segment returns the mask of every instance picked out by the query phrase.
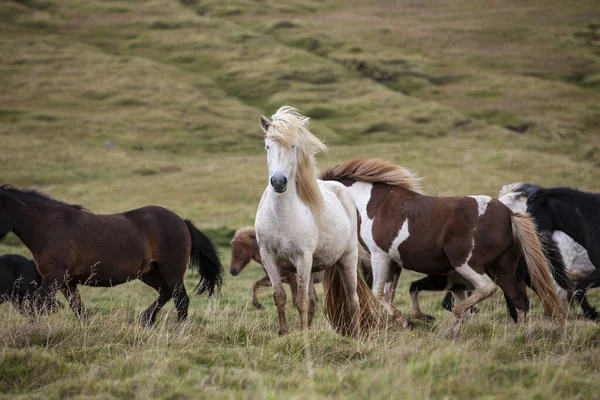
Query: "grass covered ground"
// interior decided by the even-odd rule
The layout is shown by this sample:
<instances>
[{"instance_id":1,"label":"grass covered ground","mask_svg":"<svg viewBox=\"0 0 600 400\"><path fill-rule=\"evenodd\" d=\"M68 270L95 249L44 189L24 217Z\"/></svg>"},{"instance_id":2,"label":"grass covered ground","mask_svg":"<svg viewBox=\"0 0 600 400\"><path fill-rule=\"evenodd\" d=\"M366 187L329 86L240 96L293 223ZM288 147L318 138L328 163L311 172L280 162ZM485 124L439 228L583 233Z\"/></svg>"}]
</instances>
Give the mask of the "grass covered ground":
<instances>
[{"instance_id":1,"label":"grass covered ground","mask_svg":"<svg viewBox=\"0 0 600 400\"><path fill-rule=\"evenodd\" d=\"M555 0L533 5L515 1L447 2L301 0L295 1L103 0L9 0L0 3L0 182L23 186L35 185L61 199L82 204L97 213L110 213L157 203L193 220L222 246L224 264L229 263L227 240L236 227L251 224L267 178L258 114L271 115L281 104L293 105L312 117L314 132L331 146L331 154L318 157L321 167L353 158L382 157L421 173L427 193L441 195L476 194L496 195L502 185L518 180L600 191L600 41L599 8L596 1L567 2ZM384 398L406 396L413 398L595 398L600 391L600 326L575 320L560 328L543 319L535 297L529 324L517 327L507 323L501 294L493 296L455 338L450 335L450 317L440 306L440 294L423 294L423 308L438 317L438 324L405 330L392 326L361 343L333 334L319 311L316 328L300 334L297 313L289 306L292 334L278 339L270 291L262 292L266 310L255 311L248 300L250 283L262 273L254 263L239 277L227 277L221 299L192 298L189 322L176 326L173 305L166 306L155 329L145 330L136 326L134 317L155 299L153 290L136 281L113 289L82 288L83 298L93 317L83 325L65 308L32 324L5 304L0 309L0 396L11 398L203 398ZM404 272L395 305L408 312L408 285L418 274ZM29 253L12 234L0 243L0 253ZM591 291L591 302L600 305L600 296ZM186 286L194 287L197 277L189 275Z\"/></svg>"}]
</instances>

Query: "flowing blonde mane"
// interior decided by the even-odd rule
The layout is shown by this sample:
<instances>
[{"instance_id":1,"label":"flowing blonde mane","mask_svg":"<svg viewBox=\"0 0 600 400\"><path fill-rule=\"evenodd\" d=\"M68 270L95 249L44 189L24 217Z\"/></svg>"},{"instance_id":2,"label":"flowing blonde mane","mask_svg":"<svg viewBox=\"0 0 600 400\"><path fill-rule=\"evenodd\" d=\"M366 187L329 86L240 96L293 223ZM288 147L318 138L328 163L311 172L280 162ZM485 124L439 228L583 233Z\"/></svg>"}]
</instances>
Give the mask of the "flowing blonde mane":
<instances>
[{"instance_id":1,"label":"flowing blonde mane","mask_svg":"<svg viewBox=\"0 0 600 400\"><path fill-rule=\"evenodd\" d=\"M514 183L508 184L503 186L498 196L498 198L510 193L514 193L521 192L521 190L524 184L523 182L516 182Z\"/></svg>"},{"instance_id":2,"label":"flowing blonde mane","mask_svg":"<svg viewBox=\"0 0 600 400\"><path fill-rule=\"evenodd\" d=\"M231 241L231 243L237 242L243 244L250 245L253 239L255 240L256 236L256 232L254 227L249 226L245 227L242 227L236 230L234 235Z\"/></svg>"},{"instance_id":3,"label":"flowing blonde mane","mask_svg":"<svg viewBox=\"0 0 600 400\"><path fill-rule=\"evenodd\" d=\"M328 152L328 147L308 130L309 118L302 115L294 108L287 106L283 106L273 115L265 138L274 140L287 149L296 148L298 161L295 178L297 191L300 198L311 210L316 221L319 226L323 219L324 200L317 182L318 172L315 154L319 151Z\"/></svg>"},{"instance_id":4,"label":"flowing blonde mane","mask_svg":"<svg viewBox=\"0 0 600 400\"><path fill-rule=\"evenodd\" d=\"M423 194L420 182L421 178L403 167L395 165L380 159L357 159L342 164L334 165L329 167L321 173L321 180L336 180L349 179L354 181L358 181L376 183L382 183L403 188L419 194Z\"/></svg>"}]
</instances>

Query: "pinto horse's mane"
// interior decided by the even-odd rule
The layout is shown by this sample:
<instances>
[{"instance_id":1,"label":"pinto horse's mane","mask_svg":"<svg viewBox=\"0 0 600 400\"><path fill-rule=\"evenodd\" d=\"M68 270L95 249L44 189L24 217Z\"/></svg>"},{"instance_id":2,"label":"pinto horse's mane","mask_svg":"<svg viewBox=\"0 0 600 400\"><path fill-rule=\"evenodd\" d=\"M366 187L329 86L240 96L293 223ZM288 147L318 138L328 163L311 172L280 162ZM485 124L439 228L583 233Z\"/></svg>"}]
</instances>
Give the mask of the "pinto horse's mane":
<instances>
[{"instance_id":1,"label":"pinto horse's mane","mask_svg":"<svg viewBox=\"0 0 600 400\"><path fill-rule=\"evenodd\" d=\"M79 210L88 211L84 206L76 204L72 204L61 201L54 198L34 188L18 188L8 184L0 185L0 195L4 195L20 202L24 202L24 200L18 197L21 195L30 195L43 200L56 204L73 208Z\"/></svg>"},{"instance_id":2,"label":"pinto horse's mane","mask_svg":"<svg viewBox=\"0 0 600 400\"><path fill-rule=\"evenodd\" d=\"M264 138L274 140L287 149L296 148L298 161L296 176L296 186L299 197L311 210L319 226L323 218L324 200L317 182L318 172L315 154L319 151L328 152L328 147L308 130L309 118L301 115L297 109L287 106L283 106L272 116L272 120Z\"/></svg>"},{"instance_id":3,"label":"pinto horse's mane","mask_svg":"<svg viewBox=\"0 0 600 400\"><path fill-rule=\"evenodd\" d=\"M349 179L354 181L358 181L376 183L382 183L403 188L422 195L423 193L420 183L421 179L414 173L404 168L385 161L380 159L355 159L342 164L334 165L329 167L321 173L321 180L336 180Z\"/></svg>"},{"instance_id":4,"label":"pinto horse's mane","mask_svg":"<svg viewBox=\"0 0 600 400\"><path fill-rule=\"evenodd\" d=\"M245 227L242 227L236 230L234 235L230 243L237 242L243 244L249 245L252 240L256 238L256 231L254 227L249 226Z\"/></svg>"}]
</instances>

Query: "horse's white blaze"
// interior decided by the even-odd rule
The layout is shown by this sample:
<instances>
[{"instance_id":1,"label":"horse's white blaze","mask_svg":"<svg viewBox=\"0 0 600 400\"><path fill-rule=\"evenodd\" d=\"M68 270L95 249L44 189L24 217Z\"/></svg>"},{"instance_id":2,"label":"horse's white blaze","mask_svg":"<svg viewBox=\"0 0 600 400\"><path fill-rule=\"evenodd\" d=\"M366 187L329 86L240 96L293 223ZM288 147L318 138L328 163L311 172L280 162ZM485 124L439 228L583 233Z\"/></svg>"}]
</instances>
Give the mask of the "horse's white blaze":
<instances>
[{"instance_id":1,"label":"horse's white blaze","mask_svg":"<svg viewBox=\"0 0 600 400\"><path fill-rule=\"evenodd\" d=\"M491 197L482 195L478 195L474 196L468 196L476 200L478 207L478 215L481 216L484 214L487 208L488 204L491 200Z\"/></svg>"},{"instance_id":2,"label":"horse's white blaze","mask_svg":"<svg viewBox=\"0 0 600 400\"><path fill-rule=\"evenodd\" d=\"M399 252L399 247L402 243L408 239L410 235L409 232L409 224L407 218L402 225L400 230L397 236L394 240L389 251L389 253L396 263L402 268L402 261Z\"/></svg>"}]
</instances>

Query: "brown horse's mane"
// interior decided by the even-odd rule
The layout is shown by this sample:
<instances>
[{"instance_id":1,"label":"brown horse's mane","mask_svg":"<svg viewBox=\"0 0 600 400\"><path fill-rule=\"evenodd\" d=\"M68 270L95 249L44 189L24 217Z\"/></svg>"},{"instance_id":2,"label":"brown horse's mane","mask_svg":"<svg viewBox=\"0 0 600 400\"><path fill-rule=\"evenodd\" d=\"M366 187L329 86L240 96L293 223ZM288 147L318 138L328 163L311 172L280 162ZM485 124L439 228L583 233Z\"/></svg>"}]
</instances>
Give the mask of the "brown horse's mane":
<instances>
[{"instance_id":1,"label":"brown horse's mane","mask_svg":"<svg viewBox=\"0 0 600 400\"><path fill-rule=\"evenodd\" d=\"M23 200L16 198L15 195L22 194L32 195L36 197L56 204L73 208L84 211L89 211L82 205L74 204L70 204L56 199L34 188L18 188L13 186L9 184L0 185L0 195L4 194L5 195L14 199L22 202Z\"/></svg>"},{"instance_id":2,"label":"brown horse's mane","mask_svg":"<svg viewBox=\"0 0 600 400\"><path fill-rule=\"evenodd\" d=\"M415 174L404 168L385 161L380 159L356 159L345 163L331 166L321 172L320 180L338 180L349 179L354 181L358 181L376 183L382 183L403 188L422 195L423 193L420 183L421 179Z\"/></svg>"},{"instance_id":3,"label":"brown horse's mane","mask_svg":"<svg viewBox=\"0 0 600 400\"><path fill-rule=\"evenodd\" d=\"M251 244L252 239L255 239L256 235L256 232L254 227L249 226L247 227L242 227L236 230L236 231L231 241L233 244L233 242L237 242L248 245Z\"/></svg>"}]
</instances>

